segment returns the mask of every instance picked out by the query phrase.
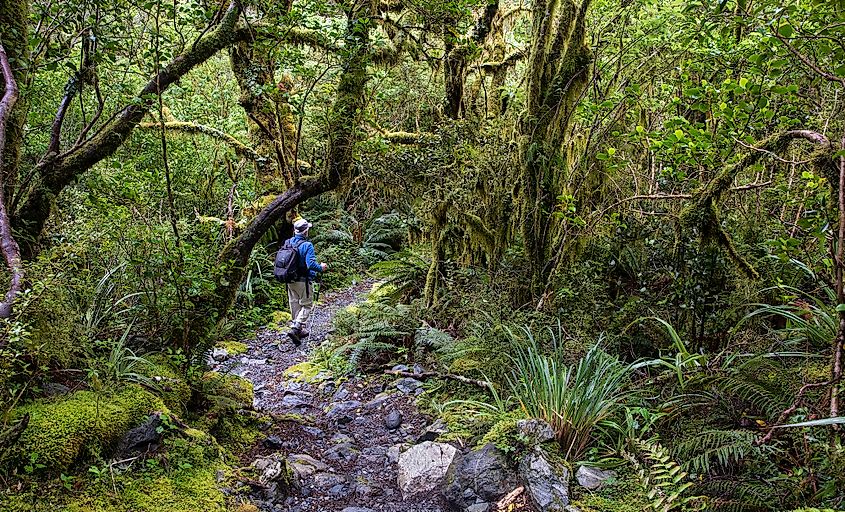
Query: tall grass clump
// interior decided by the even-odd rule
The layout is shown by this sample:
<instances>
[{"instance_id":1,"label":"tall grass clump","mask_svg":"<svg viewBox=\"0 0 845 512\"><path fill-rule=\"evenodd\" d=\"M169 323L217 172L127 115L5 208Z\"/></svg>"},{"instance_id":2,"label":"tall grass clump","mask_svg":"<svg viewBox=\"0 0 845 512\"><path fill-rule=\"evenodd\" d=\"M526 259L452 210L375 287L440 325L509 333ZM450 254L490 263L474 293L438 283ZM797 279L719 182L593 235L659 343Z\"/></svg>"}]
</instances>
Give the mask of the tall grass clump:
<instances>
[{"instance_id":1,"label":"tall grass clump","mask_svg":"<svg viewBox=\"0 0 845 512\"><path fill-rule=\"evenodd\" d=\"M574 365L566 365L557 346L557 338L552 332L552 349L549 354L544 353L529 330L523 327L522 332L527 338L528 343L523 343L512 358L514 367L507 379L511 394L529 416L542 419L551 425L568 460L578 460L592 440L591 433L599 422L609 417L620 403L625 394L623 387L629 380L631 366L622 364L619 360L603 351L599 343L594 346Z\"/></svg>"}]
</instances>

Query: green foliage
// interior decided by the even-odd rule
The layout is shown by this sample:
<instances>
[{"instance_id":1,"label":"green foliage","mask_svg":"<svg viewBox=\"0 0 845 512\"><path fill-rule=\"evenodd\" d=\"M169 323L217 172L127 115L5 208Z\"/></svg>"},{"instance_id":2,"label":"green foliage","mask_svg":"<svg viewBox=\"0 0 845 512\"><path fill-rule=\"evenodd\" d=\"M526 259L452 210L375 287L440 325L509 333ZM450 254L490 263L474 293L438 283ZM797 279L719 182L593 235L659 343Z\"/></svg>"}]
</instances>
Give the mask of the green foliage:
<instances>
[{"instance_id":1,"label":"green foliage","mask_svg":"<svg viewBox=\"0 0 845 512\"><path fill-rule=\"evenodd\" d=\"M335 351L346 354L351 368L365 367L378 362L386 363L391 357L395 357L412 347L417 320L411 307L406 305L392 305L382 302L369 300L359 305L349 307L338 313L334 320L335 334L342 341L337 347Z\"/></svg>"},{"instance_id":2,"label":"green foliage","mask_svg":"<svg viewBox=\"0 0 845 512\"><path fill-rule=\"evenodd\" d=\"M520 335L530 340L527 348L519 350L513 360L513 371L508 380L509 390L529 416L543 419L552 426L568 460L577 460L592 441L592 432L598 423L610 416L619 405L625 393L623 387L628 381L631 368L619 362L617 358L604 352L599 343L592 347L578 363L572 366L565 365L559 352L554 352L550 355L543 354L529 329L523 329Z\"/></svg>"},{"instance_id":3,"label":"green foliage","mask_svg":"<svg viewBox=\"0 0 845 512\"><path fill-rule=\"evenodd\" d=\"M637 445L641 461L632 455L628 455L628 459L637 470L641 485L650 501L648 509L658 512L668 512L672 510L705 510L707 503L702 496L691 496L688 492L694 484L688 478L688 473L682 470L681 466L673 460L665 449L657 441L639 441Z\"/></svg>"}]
</instances>

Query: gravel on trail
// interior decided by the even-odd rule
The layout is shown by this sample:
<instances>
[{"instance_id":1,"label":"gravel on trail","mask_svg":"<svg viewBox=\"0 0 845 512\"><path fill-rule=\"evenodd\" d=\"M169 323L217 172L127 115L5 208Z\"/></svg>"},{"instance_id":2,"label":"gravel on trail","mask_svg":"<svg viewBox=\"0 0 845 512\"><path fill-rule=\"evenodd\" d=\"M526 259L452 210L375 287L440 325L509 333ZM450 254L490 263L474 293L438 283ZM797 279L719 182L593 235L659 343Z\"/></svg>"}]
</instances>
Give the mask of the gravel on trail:
<instances>
[{"instance_id":1,"label":"gravel on trail","mask_svg":"<svg viewBox=\"0 0 845 512\"><path fill-rule=\"evenodd\" d=\"M346 306L361 301L374 284L373 280L363 280L346 289L323 294L312 315L311 333L297 349L283 332L265 328L259 331L254 339L246 340L248 352L215 364L216 371L227 371L250 380L254 384L256 410L273 416L273 424L264 432L261 442L242 459L245 466L260 458L287 459L294 474L294 485L288 490L275 485L254 486L249 498L261 511L286 512L341 512L345 510L396 512L443 512L447 509L438 491L403 498L397 483L397 460L400 449L414 444L432 421L417 410L414 401L421 389L406 393L397 388L393 379L383 376L342 378L322 373L307 382L285 369L308 360L310 353L330 334L334 315Z\"/></svg>"}]
</instances>

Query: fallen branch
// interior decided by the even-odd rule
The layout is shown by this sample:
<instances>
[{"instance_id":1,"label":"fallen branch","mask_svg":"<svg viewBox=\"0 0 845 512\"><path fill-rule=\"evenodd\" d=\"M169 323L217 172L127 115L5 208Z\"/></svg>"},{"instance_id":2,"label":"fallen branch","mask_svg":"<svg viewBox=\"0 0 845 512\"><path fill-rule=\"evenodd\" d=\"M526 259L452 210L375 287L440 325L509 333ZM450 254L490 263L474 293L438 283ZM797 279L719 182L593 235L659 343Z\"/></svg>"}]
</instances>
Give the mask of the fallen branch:
<instances>
[{"instance_id":1,"label":"fallen branch","mask_svg":"<svg viewBox=\"0 0 845 512\"><path fill-rule=\"evenodd\" d=\"M524 492L524 486L520 486L515 489L509 493L496 503L496 507L498 511L506 510L511 504L515 502L518 497Z\"/></svg>"},{"instance_id":2,"label":"fallen branch","mask_svg":"<svg viewBox=\"0 0 845 512\"><path fill-rule=\"evenodd\" d=\"M435 372L428 372L416 373L407 371L393 370L385 370L384 373L403 377L414 378L418 380L425 380L429 378L437 378L453 380L481 387L489 390L493 390L492 385L487 381L477 380L454 374L447 374Z\"/></svg>"},{"instance_id":3,"label":"fallen branch","mask_svg":"<svg viewBox=\"0 0 845 512\"><path fill-rule=\"evenodd\" d=\"M24 271L21 263L20 248L13 236L10 221L5 202L5 184L3 180L4 172L3 165L7 126L12 110L19 96L19 90L11 69L8 57L3 46L0 44L0 70L2 74L4 86L4 92L0 104L0 248L11 276L8 290L4 299L0 304L0 318L9 318L12 313L12 305L23 283ZM0 347L4 346L6 341L0 340Z\"/></svg>"}]
</instances>

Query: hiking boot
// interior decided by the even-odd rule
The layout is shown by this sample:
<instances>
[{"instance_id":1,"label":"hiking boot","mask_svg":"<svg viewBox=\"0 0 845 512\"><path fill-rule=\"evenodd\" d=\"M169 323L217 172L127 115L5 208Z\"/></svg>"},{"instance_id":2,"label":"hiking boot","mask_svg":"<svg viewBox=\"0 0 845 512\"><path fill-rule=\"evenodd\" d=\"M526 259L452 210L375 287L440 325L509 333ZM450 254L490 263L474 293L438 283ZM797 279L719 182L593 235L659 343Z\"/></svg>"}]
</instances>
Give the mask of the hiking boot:
<instances>
[{"instance_id":1,"label":"hiking boot","mask_svg":"<svg viewBox=\"0 0 845 512\"><path fill-rule=\"evenodd\" d=\"M292 329L286 333L296 347L298 347L302 344L300 337L300 330L298 329Z\"/></svg>"}]
</instances>

